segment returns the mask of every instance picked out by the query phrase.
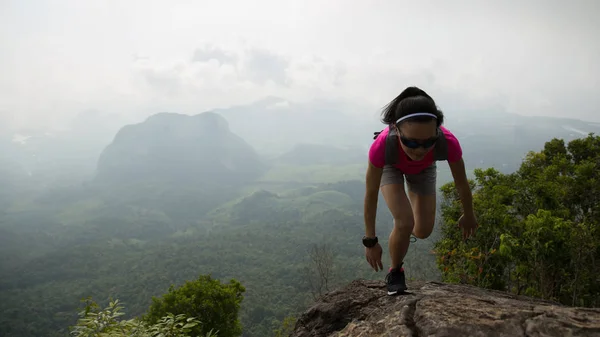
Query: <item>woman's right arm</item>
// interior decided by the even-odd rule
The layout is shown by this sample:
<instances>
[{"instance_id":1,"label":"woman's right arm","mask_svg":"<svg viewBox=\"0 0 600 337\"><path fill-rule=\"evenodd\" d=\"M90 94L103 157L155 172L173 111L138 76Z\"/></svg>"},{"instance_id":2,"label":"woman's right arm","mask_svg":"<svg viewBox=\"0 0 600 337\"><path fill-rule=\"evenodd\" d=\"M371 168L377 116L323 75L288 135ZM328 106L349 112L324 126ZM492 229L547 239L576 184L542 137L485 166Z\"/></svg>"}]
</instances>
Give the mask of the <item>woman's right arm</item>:
<instances>
[{"instance_id":1,"label":"woman's right arm","mask_svg":"<svg viewBox=\"0 0 600 337\"><path fill-rule=\"evenodd\" d=\"M379 168L375 166L369 160L366 175L366 188L364 204L365 235L368 237L376 237L375 224L379 191L380 184L383 168Z\"/></svg>"}]
</instances>

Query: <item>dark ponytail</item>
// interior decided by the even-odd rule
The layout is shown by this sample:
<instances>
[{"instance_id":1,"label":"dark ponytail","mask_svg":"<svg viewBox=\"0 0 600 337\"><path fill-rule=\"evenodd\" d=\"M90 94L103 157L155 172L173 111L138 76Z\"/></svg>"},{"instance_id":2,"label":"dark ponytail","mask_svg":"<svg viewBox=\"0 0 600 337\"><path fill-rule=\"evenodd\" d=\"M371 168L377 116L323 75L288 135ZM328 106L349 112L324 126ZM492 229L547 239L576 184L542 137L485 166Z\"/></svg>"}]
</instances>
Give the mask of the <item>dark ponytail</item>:
<instances>
[{"instance_id":1,"label":"dark ponytail","mask_svg":"<svg viewBox=\"0 0 600 337\"><path fill-rule=\"evenodd\" d=\"M433 114L437 116L437 125L438 127L443 124L443 113L437 107L433 99L423 90L413 86L405 89L395 98L385 106L382 112L382 123L389 125L395 124L398 119L407 115L419 112L425 112ZM409 120L411 121L420 122L430 122L434 117L426 116L415 116Z\"/></svg>"}]
</instances>

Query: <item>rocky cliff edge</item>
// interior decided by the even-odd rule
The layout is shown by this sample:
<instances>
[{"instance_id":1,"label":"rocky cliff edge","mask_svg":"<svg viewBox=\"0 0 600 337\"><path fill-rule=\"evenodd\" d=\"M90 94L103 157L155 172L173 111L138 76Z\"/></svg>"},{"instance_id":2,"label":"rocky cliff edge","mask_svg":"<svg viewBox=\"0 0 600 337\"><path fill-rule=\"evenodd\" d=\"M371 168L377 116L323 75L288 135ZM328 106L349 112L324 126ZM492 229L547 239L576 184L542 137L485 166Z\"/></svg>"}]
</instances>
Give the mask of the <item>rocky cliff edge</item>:
<instances>
[{"instance_id":1,"label":"rocky cliff edge","mask_svg":"<svg viewBox=\"0 0 600 337\"><path fill-rule=\"evenodd\" d=\"M365 337L369 336L452 337L487 337L522 336L533 337L600 336L600 308L595 309L568 307L558 304L502 292L492 291L465 285L455 285L432 282L409 284L409 294L393 297L387 296L384 283L379 281L356 280L343 288L325 295L310 308L299 317L291 337Z\"/></svg>"}]
</instances>

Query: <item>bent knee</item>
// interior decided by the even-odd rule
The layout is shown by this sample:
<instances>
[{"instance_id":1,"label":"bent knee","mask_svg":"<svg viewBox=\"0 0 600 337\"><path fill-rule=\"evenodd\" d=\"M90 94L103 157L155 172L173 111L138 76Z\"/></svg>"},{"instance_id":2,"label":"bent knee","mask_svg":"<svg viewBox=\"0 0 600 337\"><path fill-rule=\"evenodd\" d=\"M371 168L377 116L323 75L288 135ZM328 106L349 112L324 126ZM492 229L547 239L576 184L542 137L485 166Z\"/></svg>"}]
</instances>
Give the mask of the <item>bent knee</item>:
<instances>
[{"instance_id":1,"label":"bent knee","mask_svg":"<svg viewBox=\"0 0 600 337\"><path fill-rule=\"evenodd\" d=\"M433 223L429 224L425 224L427 225L420 224L416 226L414 226L413 233L414 236L419 239L425 239L429 237L432 233L434 225Z\"/></svg>"},{"instance_id":2,"label":"bent knee","mask_svg":"<svg viewBox=\"0 0 600 337\"><path fill-rule=\"evenodd\" d=\"M394 218L394 228L406 229L407 230L413 231L415 224L414 218L411 216L406 216L404 217Z\"/></svg>"}]
</instances>

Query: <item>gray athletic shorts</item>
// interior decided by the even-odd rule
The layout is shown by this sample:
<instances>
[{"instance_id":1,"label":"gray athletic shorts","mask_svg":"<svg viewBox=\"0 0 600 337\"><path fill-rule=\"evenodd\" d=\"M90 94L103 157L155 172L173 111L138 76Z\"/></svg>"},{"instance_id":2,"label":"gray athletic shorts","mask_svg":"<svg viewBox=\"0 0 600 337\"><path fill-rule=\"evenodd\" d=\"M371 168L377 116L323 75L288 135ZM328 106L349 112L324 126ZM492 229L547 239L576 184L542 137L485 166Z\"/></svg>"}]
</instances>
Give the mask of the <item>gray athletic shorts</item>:
<instances>
[{"instance_id":1,"label":"gray athletic shorts","mask_svg":"<svg viewBox=\"0 0 600 337\"><path fill-rule=\"evenodd\" d=\"M399 169L391 165L385 165L382 174L380 186L391 184L400 184L404 185L404 178L406 175L406 180L409 190L420 195L432 195L436 193L437 166L435 162L432 165L417 174L405 174Z\"/></svg>"}]
</instances>

